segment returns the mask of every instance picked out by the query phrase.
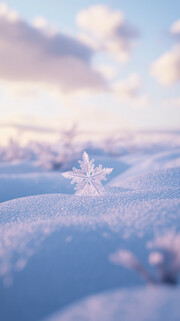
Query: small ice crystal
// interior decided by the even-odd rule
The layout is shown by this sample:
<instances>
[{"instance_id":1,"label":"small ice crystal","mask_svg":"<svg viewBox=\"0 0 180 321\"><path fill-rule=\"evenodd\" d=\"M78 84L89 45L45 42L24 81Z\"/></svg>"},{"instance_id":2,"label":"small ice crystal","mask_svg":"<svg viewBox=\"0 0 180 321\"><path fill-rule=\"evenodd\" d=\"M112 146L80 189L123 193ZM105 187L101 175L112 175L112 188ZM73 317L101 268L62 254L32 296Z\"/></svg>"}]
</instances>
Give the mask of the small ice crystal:
<instances>
[{"instance_id":1,"label":"small ice crystal","mask_svg":"<svg viewBox=\"0 0 180 321\"><path fill-rule=\"evenodd\" d=\"M77 169L73 167L72 171L67 171L62 174L65 178L72 179L71 184L76 183L76 188L75 186L76 193L74 194L81 196L95 196L103 194L104 189L101 183L102 180L106 180L106 175L110 174L111 173L113 169L111 168L102 168L102 165L97 166L99 167L94 168L94 160L93 158L90 162L88 154L84 152L82 157L82 161L78 161L81 169Z\"/></svg>"}]
</instances>

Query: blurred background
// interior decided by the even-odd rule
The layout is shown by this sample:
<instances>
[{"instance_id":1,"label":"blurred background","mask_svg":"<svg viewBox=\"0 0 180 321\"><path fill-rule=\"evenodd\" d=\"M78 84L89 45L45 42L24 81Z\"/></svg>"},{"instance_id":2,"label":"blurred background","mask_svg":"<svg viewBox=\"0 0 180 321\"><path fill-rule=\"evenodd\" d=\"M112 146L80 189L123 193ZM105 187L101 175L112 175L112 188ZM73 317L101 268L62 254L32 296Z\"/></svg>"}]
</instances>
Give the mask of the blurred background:
<instances>
[{"instance_id":1,"label":"blurred background","mask_svg":"<svg viewBox=\"0 0 180 321\"><path fill-rule=\"evenodd\" d=\"M116 158L146 151L160 151L179 146L180 118L180 1L166 2L162 0L149 2L141 0L128 1L124 0L101 1L87 0L68 1L48 0L33 0L29 2L20 0L0 2L0 171L2 184L2 175L48 171L63 171L72 167L85 149L93 156Z\"/></svg>"}]
</instances>

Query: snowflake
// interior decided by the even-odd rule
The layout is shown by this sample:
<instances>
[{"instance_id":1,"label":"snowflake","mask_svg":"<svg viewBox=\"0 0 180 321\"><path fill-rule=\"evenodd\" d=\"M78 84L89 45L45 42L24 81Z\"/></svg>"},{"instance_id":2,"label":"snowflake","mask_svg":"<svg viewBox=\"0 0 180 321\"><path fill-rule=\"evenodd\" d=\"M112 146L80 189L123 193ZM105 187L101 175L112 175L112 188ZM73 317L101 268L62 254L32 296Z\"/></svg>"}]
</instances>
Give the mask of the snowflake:
<instances>
[{"instance_id":1,"label":"snowflake","mask_svg":"<svg viewBox=\"0 0 180 321\"><path fill-rule=\"evenodd\" d=\"M74 166L72 171L67 171L62 174L65 178L72 179L71 184L75 183L77 184L75 188L76 192L75 194L81 196L83 195L88 196L92 196L101 195L103 192L103 187L101 183L102 180L106 180L106 175L111 173L113 169L111 168L102 168L102 165L97 166L99 167L94 168L94 160L93 158L90 162L89 159L88 153L84 152L82 157L82 161L78 161L81 169L76 169Z\"/></svg>"}]
</instances>

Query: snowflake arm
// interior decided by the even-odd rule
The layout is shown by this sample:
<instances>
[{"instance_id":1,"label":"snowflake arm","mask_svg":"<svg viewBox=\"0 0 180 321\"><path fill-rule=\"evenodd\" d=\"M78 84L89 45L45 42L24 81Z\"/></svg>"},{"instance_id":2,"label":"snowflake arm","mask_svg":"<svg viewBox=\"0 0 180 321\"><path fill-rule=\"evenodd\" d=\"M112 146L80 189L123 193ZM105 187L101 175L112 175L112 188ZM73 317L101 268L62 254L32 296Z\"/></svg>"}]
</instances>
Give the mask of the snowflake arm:
<instances>
[{"instance_id":1,"label":"snowflake arm","mask_svg":"<svg viewBox=\"0 0 180 321\"><path fill-rule=\"evenodd\" d=\"M93 158L90 162L89 159L88 153L84 152L82 157L82 161L78 161L81 169L75 169L77 168L73 167L72 171L69 171L62 174L65 178L72 179L71 184L77 183L75 184L77 184L75 188L76 192L76 195L84 195L88 196L89 195L93 196L100 195L103 193L103 187L101 183L102 180L106 180L106 175L110 174L111 173L113 169L111 168L102 168L102 165L97 166L99 167L94 168L94 160Z\"/></svg>"}]
</instances>

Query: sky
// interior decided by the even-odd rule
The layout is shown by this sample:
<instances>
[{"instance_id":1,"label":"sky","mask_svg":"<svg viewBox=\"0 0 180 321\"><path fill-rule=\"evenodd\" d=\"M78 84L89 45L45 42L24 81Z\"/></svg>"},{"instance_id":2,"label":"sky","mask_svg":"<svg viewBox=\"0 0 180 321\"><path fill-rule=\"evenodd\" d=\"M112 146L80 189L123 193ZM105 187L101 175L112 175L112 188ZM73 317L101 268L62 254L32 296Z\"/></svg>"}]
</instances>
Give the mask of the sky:
<instances>
[{"instance_id":1,"label":"sky","mask_svg":"<svg viewBox=\"0 0 180 321\"><path fill-rule=\"evenodd\" d=\"M180 0L166 1L120 0L105 1L71 0L64 1L54 0L32 0L28 2L20 0L0 2L0 111L1 141L14 133L11 126L21 126L25 128L48 128L67 129L76 124L79 129L92 132L97 131L107 132L126 129L135 130L178 130L180 125Z\"/></svg>"}]
</instances>

